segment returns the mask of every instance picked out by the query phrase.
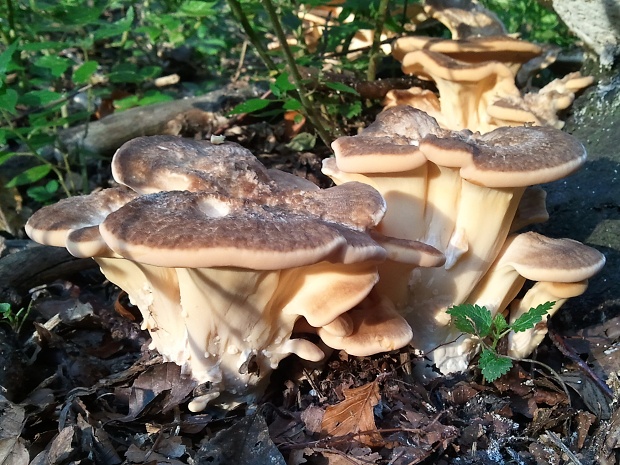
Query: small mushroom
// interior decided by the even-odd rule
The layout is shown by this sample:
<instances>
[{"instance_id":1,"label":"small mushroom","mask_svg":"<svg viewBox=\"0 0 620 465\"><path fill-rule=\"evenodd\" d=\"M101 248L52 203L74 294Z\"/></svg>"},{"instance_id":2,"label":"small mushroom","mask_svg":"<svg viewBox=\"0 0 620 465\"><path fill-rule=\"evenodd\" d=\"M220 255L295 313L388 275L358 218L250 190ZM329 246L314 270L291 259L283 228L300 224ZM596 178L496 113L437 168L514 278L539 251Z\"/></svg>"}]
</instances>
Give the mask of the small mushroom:
<instances>
[{"instance_id":1,"label":"small mushroom","mask_svg":"<svg viewBox=\"0 0 620 465\"><path fill-rule=\"evenodd\" d=\"M450 31L453 39L458 39L473 36L482 36L506 34L505 27L495 14L482 6L477 2L469 0L424 0L424 9L432 18L436 19L447 27Z\"/></svg>"},{"instance_id":2,"label":"small mushroom","mask_svg":"<svg viewBox=\"0 0 620 465\"><path fill-rule=\"evenodd\" d=\"M417 50L406 54L403 58L402 65L403 72L407 74L413 74L423 79L434 81L438 89L443 124L449 129L458 130L466 128L471 130L485 132L489 130L487 108L491 103L500 98L511 96L519 97L520 93L514 82L514 76L511 70L505 65L495 61L475 63L468 63L454 59L439 53L427 50Z\"/></svg>"},{"instance_id":3,"label":"small mushroom","mask_svg":"<svg viewBox=\"0 0 620 465\"><path fill-rule=\"evenodd\" d=\"M447 39L419 36L409 36L395 40L393 55L397 60L402 62L407 54L419 50L425 50L435 52L466 63L500 62L509 68L515 77L523 64L542 54L542 48L536 44L504 35L497 36L486 36L472 37L465 39Z\"/></svg>"}]
</instances>

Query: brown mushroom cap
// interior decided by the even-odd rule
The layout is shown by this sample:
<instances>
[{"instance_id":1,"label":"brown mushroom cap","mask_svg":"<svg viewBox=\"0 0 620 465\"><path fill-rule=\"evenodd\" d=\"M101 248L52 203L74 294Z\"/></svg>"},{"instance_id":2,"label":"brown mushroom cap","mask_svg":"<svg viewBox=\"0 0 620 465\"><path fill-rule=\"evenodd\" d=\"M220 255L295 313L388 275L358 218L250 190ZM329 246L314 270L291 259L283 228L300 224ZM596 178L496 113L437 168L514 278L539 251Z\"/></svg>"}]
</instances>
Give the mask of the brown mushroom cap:
<instances>
[{"instance_id":1,"label":"brown mushroom cap","mask_svg":"<svg viewBox=\"0 0 620 465\"><path fill-rule=\"evenodd\" d=\"M248 200L232 199L214 194L183 191L164 192L141 196L108 216L100 227L101 235L110 248L123 257L143 263L159 266L197 268L204 267L231 266L261 270L271 270L302 266L321 261L343 262L348 263L366 260L382 260L385 256L385 250L357 229L371 226L381 219L385 207L382 197L370 186L353 183L318 192L312 191L306 192L309 198L305 201L270 206ZM350 209L343 207L341 212L330 212L326 210L333 203L326 199L333 191L346 197L346 191L352 195L347 198ZM362 191L367 194L363 206L352 208L354 194ZM316 203L314 212L305 212L305 206Z\"/></svg>"},{"instance_id":2,"label":"brown mushroom cap","mask_svg":"<svg viewBox=\"0 0 620 465\"><path fill-rule=\"evenodd\" d=\"M512 243L507 254L500 258L502 262L511 266L522 276L530 280L542 282L573 283L589 279L601 269L605 262L605 257L597 250L571 239L554 239L532 232L527 232L517 236Z\"/></svg>"},{"instance_id":3,"label":"brown mushroom cap","mask_svg":"<svg viewBox=\"0 0 620 465\"><path fill-rule=\"evenodd\" d=\"M141 194L153 193L163 191L180 190L214 192L229 196L243 198L267 190L272 183L267 170L250 151L234 143L213 144L207 141L195 140L163 135L161 136L138 137L122 145L115 154L112 161L112 173L115 180Z\"/></svg>"},{"instance_id":4,"label":"brown mushroom cap","mask_svg":"<svg viewBox=\"0 0 620 465\"><path fill-rule=\"evenodd\" d=\"M358 173L371 173L396 172L414 169L424 164L426 160L419 150L419 141L428 134L438 134L442 132L434 118L430 117L423 112L408 106L403 105L394 107L379 114L374 122L366 128L358 136L347 136L338 138L331 144L336 156L338 169L345 172Z\"/></svg>"},{"instance_id":5,"label":"brown mushroom cap","mask_svg":"<svg viewBox=\"0 0 620 465\"><path fill-rule=\"evenodd\" d=\"M443 24L450 30L453 39L476 36L502 35L507 33L504 26L494 13L480 5L478 2L473 2L469 0L424 0L424 7L425 12Z\"/></svg>"},{"instance_id":6,"label":"brown mushroom cap","mask_svg":"<svg viewBox=\"0 0 620 465\"><path fill-rule=\"evenodd\" d=\"M135 192L124 187L103 190L89 195L72 197L61 200L57 203L37 211L28 221L25 227L28 236L38 243L65 248L68 235L75 231L99 225L110 213L117 210L138 196Z\"/></svg>"},{"instance_id":7,"label":"brown mushroom cap","mask_svg":"<svg viewBox=\"0 0 620 465\"><path fill-rule=\"evenodd\" d=\"M572 136L553 128L541 127L503 127L483 135L464 133L453 133L453 137L440 138L430 134L420 142L420 149L430 161L442 166L459 167L461 176L471 182L489 187L521 187L548 182L562 178L572 173L585 163L586 152L582 144Z\"/></svg>"}]
</instances>

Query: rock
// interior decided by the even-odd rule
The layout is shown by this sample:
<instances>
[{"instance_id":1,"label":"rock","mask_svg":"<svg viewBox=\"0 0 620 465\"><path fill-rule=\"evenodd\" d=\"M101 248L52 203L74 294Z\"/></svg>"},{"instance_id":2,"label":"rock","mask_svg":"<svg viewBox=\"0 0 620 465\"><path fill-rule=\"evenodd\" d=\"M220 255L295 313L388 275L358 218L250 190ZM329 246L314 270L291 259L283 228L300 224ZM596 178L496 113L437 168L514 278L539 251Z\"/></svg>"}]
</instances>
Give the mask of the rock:
<instances>
[{"instance_id":1,"label":"rock","mask_svg":"<svg viewBox=\"0 0 620 465\"><path fill-rule=\"evenodd\" d=\"M572 32L576 35L599 56L601 65L608 67L612 65L616 56L620 53L620 0L552 0L553 7L556 12Z\"/></svg>"}]
</instances>

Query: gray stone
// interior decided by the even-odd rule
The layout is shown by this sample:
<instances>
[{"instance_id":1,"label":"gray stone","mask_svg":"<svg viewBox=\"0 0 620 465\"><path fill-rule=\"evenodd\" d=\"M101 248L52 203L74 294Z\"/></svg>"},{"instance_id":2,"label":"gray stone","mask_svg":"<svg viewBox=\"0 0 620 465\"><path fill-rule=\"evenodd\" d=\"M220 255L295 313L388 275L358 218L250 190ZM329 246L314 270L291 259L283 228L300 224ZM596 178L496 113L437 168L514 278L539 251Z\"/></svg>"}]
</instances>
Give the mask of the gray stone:
<instances>
[{"instance_id":1,"label":"gray stone","mask_svg":"<svg viewBox=\"0 0 620 465\"><path fill-rule=\"evenodd\" d=\"M612 66L615 57L620 53L620 0L552 0L553 7L556 12L574 34L578 36L581 40L599 56L601 65L606 66Z\"/></svg>"}]
</instances>

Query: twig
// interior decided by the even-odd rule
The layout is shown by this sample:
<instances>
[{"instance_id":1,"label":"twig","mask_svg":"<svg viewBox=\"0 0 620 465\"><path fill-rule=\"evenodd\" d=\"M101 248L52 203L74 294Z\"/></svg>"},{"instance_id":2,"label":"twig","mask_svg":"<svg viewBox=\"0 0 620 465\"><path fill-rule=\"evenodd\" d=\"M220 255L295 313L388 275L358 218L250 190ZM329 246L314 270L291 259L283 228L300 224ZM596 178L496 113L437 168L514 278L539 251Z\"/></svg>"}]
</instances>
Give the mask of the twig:
<instances>
[{"instance_id":1,"label":"twig","mask_svg":"<svg viewBox=\"0 0 620 465\"><path fill-rule=\"evenodd\" d=\"M277 67L276 65L268 54L261 41L250 24L238 0L227 0L233 14L239 22L250 41L255 48L261 59L269 70L276 71Z\"/></svg>"},{"instance_id":2,"label":"twig","mask_svg":"<svg viewBox=\"0 0 620 465\"><path fill-rule=\"evenodd\" d=\"M367 81L374 81L376 77L376 70L379 58L381 36L386 18L389 0L381 0L379 5L371 49L369 57L369 64L367 72Z\"/></svg>"},{"instance_id":3,"label":"twig","mask_svg":"<svg viewBox=\"0 0 620 465\"><path fill-rule=\"evenodd\" d=\"M265 8L277 38L284 53L285 58L298 91L299 98L308 118L327 147L330 147L332 139L329 133L326 129L316 111L312 97L306 91L305 85L295 62L295 59L289 47L277 13L271 0L262 0L262 3Z\"/></svg>"},{"instance_id":4,"label":"twig","mask_svg":"<svg viewBox=\"0 0 620 465\"><path fill-rule=\"evenodd\" d=\"M237 69L233 77L232 78L232 82L236 82L238 79L240 75L245 59L245 57L247 52L248 40L244 40L243 45L242 43L242 48Z\"/></svg>"},{"instance_id":5,"label":"twig","mask_svg":"<svg viewBox=\"0 0 620 465\"><path fill-rule=\"evenodd\" d=\"M582 463L575 455L561 440L553 431L547 430L546 433L550 439L552 443L558 447L563 453L567 455L571 462L575 465L583 465Z\"/></svg>"},{"instance_id":6,"label":"twig","mask_svg":"<svg viewBox=\"0 0 620 465\"><path fill-rule=\"evenodd\" d=\"M613 398L613 393L611 389L600 377L595 374L585 361L581 359L570 346L567 345L565 341L550 324L551 320L548 321L548 334L553 344L560 352L574 363L589 377L590 377L600 390L611 399Z\"/></svg>"}]
</instances>

